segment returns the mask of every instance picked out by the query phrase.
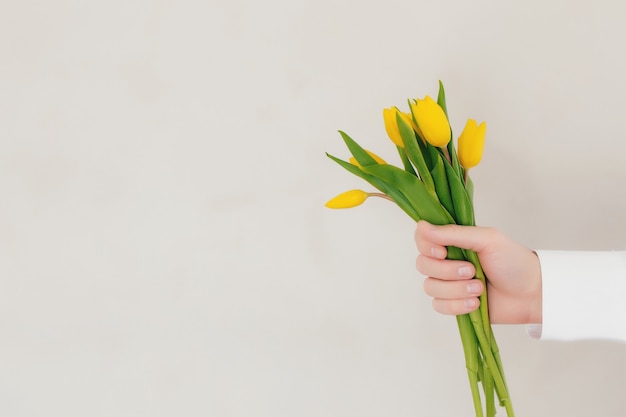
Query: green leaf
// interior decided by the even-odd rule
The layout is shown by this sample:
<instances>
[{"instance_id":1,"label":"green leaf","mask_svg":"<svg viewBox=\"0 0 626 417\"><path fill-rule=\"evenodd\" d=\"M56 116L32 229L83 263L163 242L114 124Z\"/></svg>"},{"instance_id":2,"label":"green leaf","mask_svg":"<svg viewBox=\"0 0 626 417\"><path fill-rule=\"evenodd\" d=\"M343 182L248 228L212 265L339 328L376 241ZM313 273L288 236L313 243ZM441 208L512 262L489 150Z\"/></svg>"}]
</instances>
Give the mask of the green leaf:
<instances>
[{"instance_id":1,"label":"green leaf","mask_svg":"<svg viewBox=\"0 0 626 417\"><path fill-rule=\"evenodd\" d=\"M378 178L365 172L360 168L352 164L327 153L326 154L327 156L348 171L357 176L363 179L388 196L407 214L414 220L417 222L421 219L417 211L412 206L407 198L393 186ZM371 167L378 166L390 166L388 165L374 165Z\"/></svg>"},{"instance_id":2,"label":"green leaf","mask_svg":"<svg viewBox=\"0 0 626 417\"><path fill-rule=\"evenodd\" d=\"M437 159L432 171L432 177L434 181L436 192L441 203L452 216L456 217L454 213L454 208L447 176L444 165L442 156L437 152Z\"/></svg>"},{"instance_id":3,"label":"green leaf","mask_svg":"<svg viewBox=\"0 0 626 417\"><path fill-rule=\"evenodd\" d=\"M429 144L417 135L416 139L419 149L422 154L428 168L431 172L434 165L431 160L428 150ZM408 104L410 109L411 115L413 122L417 125L417 120L413 111L414 107L411 104L411 100L408 100Z\"/></svg>"},{"instance_id":4,"label":"green leaf","mask_svg":"<svg viewBox=\"0 0 626 417\"><path fill-rule=\"evenodd\" d=\"M427 166L423 155L417 143L416 135L411 126L398 114L396 114L396 118L399 130L409 159L415 166L424 184L434 197L436 197L433 180L430 171Z\"/></svg>"},{"instance_id":5,"label":"green leaf","mask_svg":"<svg viewBox=\"0 0 626 417\"><path fill-rule=\"evenodd\" d=\"M464 173L464 171L460 164L458 157L452 138L451 139L447 146L448 151L452 161L452 166L459 176L463 177Z\"/></svg>"},{"instance_id":6,"label":"green leaf","mask_svg":"<svg viewBox=\"0 0 626 417\"><path fill-rule=\"evenodd\" d=\"M447 149L452 161L452 165L455 170L458 174L462 176L463 174L454 144L452 129L451 130L451 135L449 143L448 141ZM437 102L444 111L449 123L449 117L447 107L444 87L442 81L439 81L439 89Z\"/></svg>"},{"instance_id":7,"label":"green leaf","mask_svg":"<svg viewBox=\"0 0 626 417\"><path fill-rule=\"evenodd\" d=\"M413 166L407 156L405 148L399 147L401 146L396 146L398 152L404 167L405 171L417 176L417 174Z\"/></svg>"},{"instance_id":8,"label":"green leaf","mask_svg":"<svg viewBox=\"0 0 626 417\"><path fill-rule=\"evenodd\" d=\"M444 164L447 176L454 208L455 218L458 224L467 225L475 225L473 206L466 189L463 180L456 172L452 166L444 158Z\"/></svg>"},{"instance_id":9,"label":"green leaf","mask_svg":"<svg viewBox=\"0 0 626 417\"><path fill-rule=\"evenodd\" d=\"M425 154L427 155L429 160L431 161L431 165L430 167L431 171L434 167L435 163L442 155L440 148L434 146L427 142L426 141L425 147L426 145L426 150Z\"/></svg>"},{"instance_id":10,"label":"green leaf","mask_svg":"<svg viewBox=\"0 0 626 417\"><path fill-rule=\"evenodd\" d=\"M440 203L432 195L418 178L397 167L390 165L376 165L372 166L362 167L363 171L376 177L397 190L401 193L415 210L419 217L434 224L447 224L455 222L452 217Z\"/></svg>"},{"instance_id":11,"label":"green leaf","mask_svg":"<svg viewBox=\"0 0 626 417\"><path fill-rule=\"evenodd\" d=\"M467 176L467 179L466 184L465 184L468 195L471 201L473 202L474 190L474 184L471 178L472 177Z\"/></svg>"},{"instance_id":12,"label":"green leaf","mask_svg":"<svg viewBox=\"0 0 626 417\"><path fill-rule=\"evenodd\" d=\"M376 160L371 156L367 152L364 148L363 148L355 141L343 131L339 131L346 145L351 153L361 166L373 165L377 164Z\"/></svg>"},{"instance_id":13,"label":"green leaf","mask_svg":"<svg viewBox=\"0 0 626 417\"><path fill-rule=\"evenodd\" d=\"M445 93L444 86L441 80L439 80L439 88L437 102L442 108L447 118L448 116Z\"/></svg>"}]
</instances>

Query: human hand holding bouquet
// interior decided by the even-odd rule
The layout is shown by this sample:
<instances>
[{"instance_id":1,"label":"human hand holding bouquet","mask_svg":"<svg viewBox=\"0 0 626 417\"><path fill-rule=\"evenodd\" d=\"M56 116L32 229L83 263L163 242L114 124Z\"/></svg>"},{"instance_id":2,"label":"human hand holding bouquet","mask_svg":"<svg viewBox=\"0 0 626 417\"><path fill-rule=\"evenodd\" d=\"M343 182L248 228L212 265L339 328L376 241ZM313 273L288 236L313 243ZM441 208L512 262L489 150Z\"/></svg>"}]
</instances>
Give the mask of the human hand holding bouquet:
<instances>
[{"instance_id":1,"label":"human hand holding bouquet","mask_svg":"<svg viewBox=\"0 0 626 417\"><path fill-rule=\"evenodd\" d=\"M448 120L444 88L440 81L437 102L427 96L421 100L409 100L409 112L403 112L395 107L384 109L383 114L387 134L396 146L403 168L390 165L373 153L364 149L344 132L340 133L352 156L347 162L329 154L327 156L353 174L367 181L381 192L367 192L360 190L352 190L341 194L326 203L329 208L350 208L361 204L368 198L373 196L386 198L394 202L415 221L424 220L437 225L450 224L475 226L473 203L473 184L467 172L481 161L487 124L469 119L458 140L458 153L452 141L452 132ZM490 325L486 290L480 296L480 308L470 313L457 316L476 416L496 416L495 397L510 417L514 415L496 342ZM475 279L482 281L486 289L486 277L475 252L449 246L447 254L447 259L466 260L474 265L476 272ZM484 413L479 386L479 381L482 386L485 405Z\"/></svg>"}]
</instances>

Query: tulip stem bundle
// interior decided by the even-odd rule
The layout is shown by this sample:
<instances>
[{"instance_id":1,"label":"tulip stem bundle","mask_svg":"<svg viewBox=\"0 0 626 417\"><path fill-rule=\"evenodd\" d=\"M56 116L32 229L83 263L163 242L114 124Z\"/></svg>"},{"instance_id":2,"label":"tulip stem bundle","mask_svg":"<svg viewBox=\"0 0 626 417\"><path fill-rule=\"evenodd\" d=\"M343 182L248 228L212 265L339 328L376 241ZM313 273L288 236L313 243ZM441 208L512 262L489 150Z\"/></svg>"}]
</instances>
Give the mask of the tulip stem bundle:
<instances>
[{"instance_id":1,"label":"tulip stem bundle","mask_svg":"<svg viewBox=\"0 0 626 417\"><path fill-rule=\"evenodd\" d=\"M384 197L394 202L415 221L423 219L435 224L450 224L475 225L473 202L473 184L468 175L469 169L477 165L482 157L486 127L484 122L478 125L475 120L469 119L458 140L458 153L452 142L452 133L448 120L444 88L440 81L437 102L427 96L422 100L409 100L410 112L403 112L395 107L384 109L383 114L386 132L397 148L403 168L388 164L374 153L364 149L344 132L339 131L352 156L348 162L329 154L327 156L351 173L363 179L381 192L371 193L359 190L352 190L341 194L327 202L327 208L350 208L361 204L370 196ZM496 413L496 397L500 406L504 407L508 417L514 416L498 348L489 321L487 295L486 290L480 297L480 308L469 314L456 316L462 342L476 417L493 417ZM486 277L475 252L454 247L448 247L448 259L470 261L476 268L476 277L486 285Z\"/></svg>"}]
</instances>

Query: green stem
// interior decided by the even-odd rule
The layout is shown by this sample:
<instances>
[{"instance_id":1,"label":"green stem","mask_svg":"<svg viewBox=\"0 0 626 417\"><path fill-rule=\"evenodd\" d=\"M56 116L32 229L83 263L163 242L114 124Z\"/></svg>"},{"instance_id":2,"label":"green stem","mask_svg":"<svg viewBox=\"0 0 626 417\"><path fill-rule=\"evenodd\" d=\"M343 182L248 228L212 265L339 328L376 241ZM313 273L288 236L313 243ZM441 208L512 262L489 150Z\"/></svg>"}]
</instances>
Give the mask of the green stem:
<instances>
[{"instance_id":1,"label":"green stem","mask_svg":"<svg viewBox=\"0 0 626 417\"><path fill-rule=\"evenodd\" d=\"M475 413L476 417L482 417L484 416L482 408L480 393L478 385L478 381L477 374L472 372L468 369L468 377L470 382L471 392L475 409Z\"/></svg>"},{"instance_id":2,"label":"green stem","mask_svg":"<svg viewBox=\"0 0 626 417\"><path fill-rule=\"evenodd\" d=\"M496 413L495 403L494 388L494 384L493 377L487 368L484 372L483 388L485 397L486 409L486 413L487 417L495 417ZM483 361L483 366L487 367L486 365Z\"/></svg>"},{"instance_id":3,"label":"green stem","mask_svg":"<svg viewBox=\"0 0 626 417\"><path fill-rule=\"evenodd\" d=\"M487 339L491 346L491 350L494 356L498 370L503 379L504 385L508 388L501 359L499 352L499 349L492 331L489 318L488 309L487 291L484 291L480 298L481 304L481 316L483 323L483 328L485 331ZM485 289L487 286L487 279L485 275L476 253L472 251L464 251L466 255L475 266L476 270L476 277L482 281L485 285Z\"/></svg>"},{"instance_id":4,"label":"green stem","mask_svg":"<svg viewBox=\"0 0 626 417\"><path fill-rule=\"evenodd\" d=\"M483 356L486 366L485 373L489 372L493 377L496 393L500 399L500 403L506 408L508 417L514 417L511 401L508 395L508 390L504 382L501 372L496 363L494 355L492 351L491 345L487 340L479 311L475 310L469 314L476 335L478 339L480 349L483 354Z\"/></svg>"},{"instance_id":5,"label":"green stem","mask_svg":"<svg viewBox=\"0 0 626 417\"><path fill-rule=\"evenodd\" d=\"M483 413L481 399L478 384L478 373L481 368L478 346L475 333L469 315L468 314L456 316L462 343L466 362L466 366L475 410L476 417L483 417Z\"/></svg>"},{"instance_id":6,"label":"green stem","mask_svg":"<svg viewBox=\"0 0 626 417\"><path fill-rule=\"evenodd\" d=\"M481 318L483 323L483 327L488 341L491 341L492 335L488 309L488 295L486 289L479 298L480 300L480 305L479 309L481 314ZM474 265L476 270L475 278L480 280L487 289L487 280L476 252L468 250L462 250L464 257Z\"/></svg>"},{"instance_id":7,"label":"green stem","mask_svg":"<svg viewBox=\"0 0 626 417\"><path fill-rule=\"evenodd\" d=\"M487 291L484 291L481 297L481 308L470 313L470 322L474 330L474 342L482 354L483 366L481 378L485 392L486 399L489 399L487 392L491 392L491 397L494 389L501 406L505 407L508 417L514 417L514 411L508 393L508 388L504 378L504 373L497 345L493 336L488 314ZM486 277L478 259L478 255L472 251L467 251L454 247L448 247L448 258L458 260L465 259L473 263L476 268L476 279L480 280L484 283L486 289ZM487 403L489 408L489 400Z\"/></svg>"},{"instance_id":8,"label":"green stem","mask_svg":"<svg viewBox=\"0 0 626 417\"><path fill-rule=\"evenodd\" d=\"M502 377L504 384L508 392L508 386L506 380L500 355L498 346L496 342L495 337L491 337L491 350L494 356L496 363L499 372ZM501 405L504 406L501 399L500 401Z\"/></svg>"}]
</instances>

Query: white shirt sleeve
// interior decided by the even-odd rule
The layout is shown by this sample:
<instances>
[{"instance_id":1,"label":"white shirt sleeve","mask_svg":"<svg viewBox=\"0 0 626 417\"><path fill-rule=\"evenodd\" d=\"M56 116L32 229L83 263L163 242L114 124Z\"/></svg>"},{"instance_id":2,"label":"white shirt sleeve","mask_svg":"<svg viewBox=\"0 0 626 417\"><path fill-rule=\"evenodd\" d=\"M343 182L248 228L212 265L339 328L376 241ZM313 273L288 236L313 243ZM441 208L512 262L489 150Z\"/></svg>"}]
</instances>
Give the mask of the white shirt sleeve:
<instances>
[{"instance_id":1,"label":"white shirt sleeve","mask_svg":"<svg viewBox=\"0 0 626 417\"><path fill-rule=\"evenodd\" d=\"M537 251L541 266L542 280L542 325L528 325L528 331L531 336L546 340L610 339L626 342L626 252L541 251Z\"/></svg>"}]
</instances>

